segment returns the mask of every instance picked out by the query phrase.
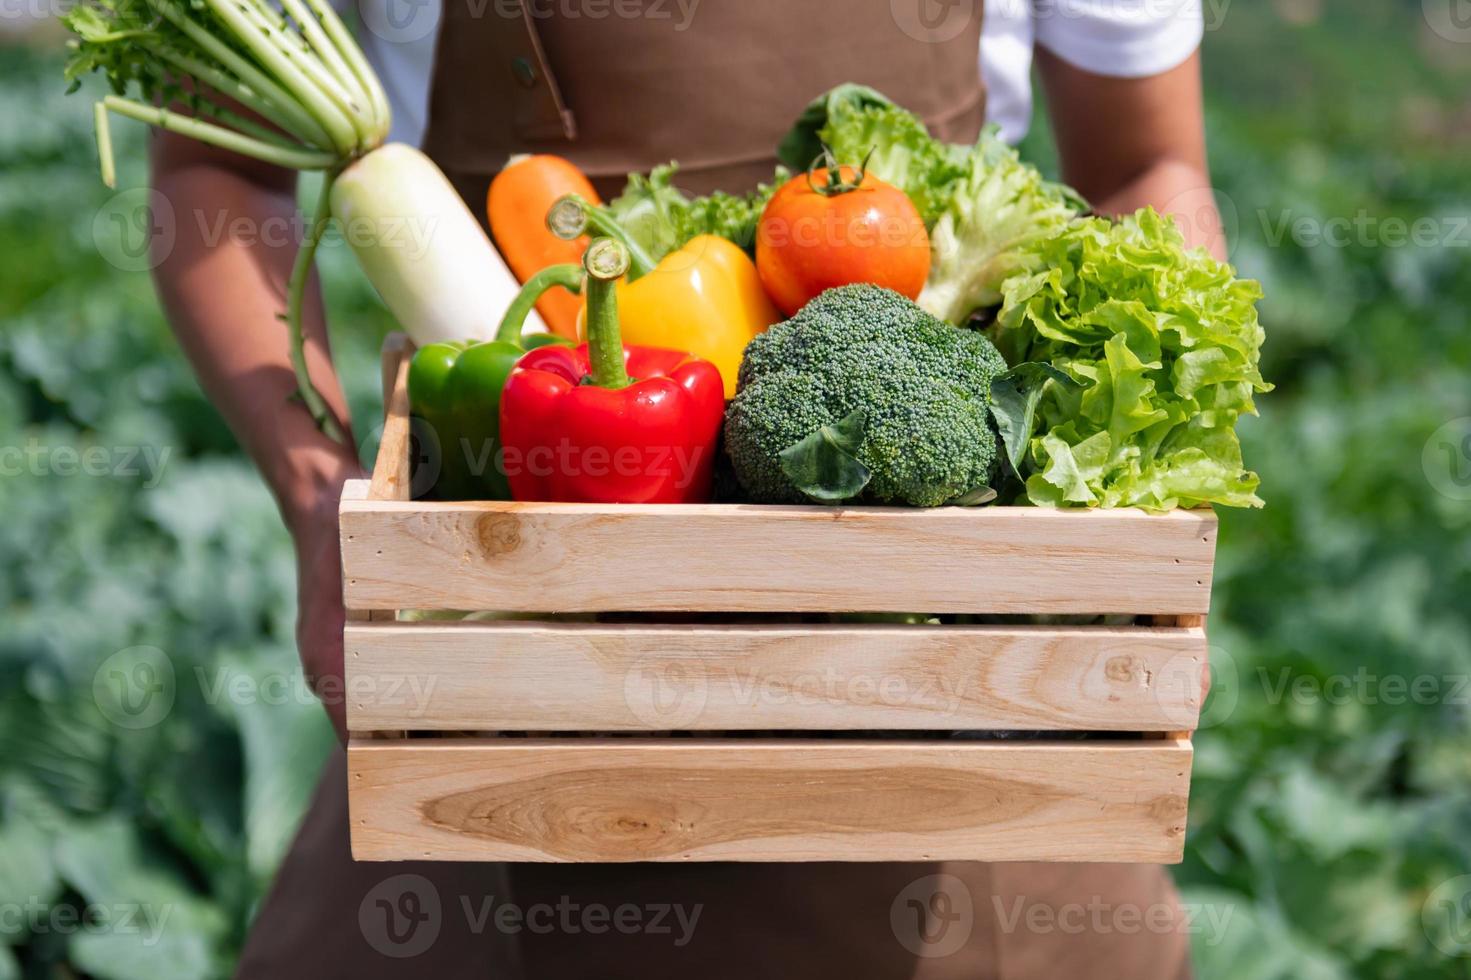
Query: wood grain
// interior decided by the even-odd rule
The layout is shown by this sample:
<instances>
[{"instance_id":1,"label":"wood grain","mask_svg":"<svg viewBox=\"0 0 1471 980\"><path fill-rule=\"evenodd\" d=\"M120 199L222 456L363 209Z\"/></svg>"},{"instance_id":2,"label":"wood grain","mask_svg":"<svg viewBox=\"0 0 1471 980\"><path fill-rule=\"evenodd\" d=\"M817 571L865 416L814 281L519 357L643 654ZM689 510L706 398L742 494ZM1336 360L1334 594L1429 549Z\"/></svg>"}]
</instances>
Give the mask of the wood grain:
<instances>
[{"instance_id":1,"label":"wood grain","mask_svg":"<svg viewBox=\"0 0 1471 980\"><path fill-rule=\"evenodd\" d=\"M373 472L369 498L380 501L406 501L410 499L411 477L411 427L407 377L413 351L412 346L404 334L389 334L382 351L382 364L385 410L385 419Z\"/></svg>"},{"instance_id":2,"label":"wood grain","mask_svg":"<svg viewBox=\"0 0 1471 980\"><path fill-rule=\"evenodd\" d=\"M662 861L997 860L1177 862L1182 856L1191 747L1186 741L1088 743L822 742L743 740L487 740L352 741L348 754L353 853L358 860Z\"/></svg>"},{"instance_id":3,"label":"wood grain","mask_svg":"<svg viewBox=\"0 0 1471 980\"><path fill-rule=\"evenodd\" d=\"M851 729L1176 730L1195 726L1205 641L1202 629L1077 627L767 626L667 626L468 622L464 623L348 625L345 641L349 729L560 731L574 730Z\"/></svg>"},{"instance_id":4,"label":"wood grain","mask_svg":"<svg viewBox=\"0 0 1471 980\"><path fill-rule=\"evenodd\" d=\"M1199 613L1208 610L1217 522L1209 510L1153 515L1133 510L1078 512L1031 508L934 509L793 507L752 505L600 505L500 502L432 503L343 500L340 513L347 600L352 607L544 611L632 610L795 611L891 611L1033 613Z\"/></svg>"}]
</instances>

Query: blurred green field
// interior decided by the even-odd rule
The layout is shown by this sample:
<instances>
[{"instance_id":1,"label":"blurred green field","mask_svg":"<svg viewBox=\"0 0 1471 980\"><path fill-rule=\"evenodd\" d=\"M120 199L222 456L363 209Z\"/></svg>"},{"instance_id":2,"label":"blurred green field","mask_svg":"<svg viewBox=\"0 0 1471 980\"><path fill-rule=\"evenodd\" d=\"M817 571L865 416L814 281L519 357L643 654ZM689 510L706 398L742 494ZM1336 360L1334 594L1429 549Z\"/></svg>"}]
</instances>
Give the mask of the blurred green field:
<instances>
[{"instance_id":1,"label":"blurred green field","mask_svg":"<svg viewBox=\"0 0 1471 980\"><path fill-rule=\"evenodd\" d=\"M1248 463L1261 473L1265 511L1223 513L1212 643L1216 684L1199 737L1187 862L1176 871L1187 900L1225 913L1226 931L1195 934L1199 974L1207 979L1471 977L1471 876L1471 809L1471 144L1471 29L1458 31L1434 0L1278 0L1247 5L1215 0L1206 45L1212 165L1240 271L1264 282L1265 374L1278 388L1241 427ZM331 733L295 673L292 555L269 498L193 382L158 313L146 272L118 241L144 190L143 133L119 124L120 192L97 182L88 100L63 98L57 54L37 40L0 45L0 529L0 977L198 978L225 974L304 804ZM336 346L360 433L372 432L378 407L376 349L389 324L339 245L323 258ZM83 907L96 919L126 903L173 910L159 929L81 928L56 910ZM142 728L117 679L146 679L167 704ZM1040 126L1025 151L1044 165L1054 157ZM237 681L255 697L220 696Z\"/></svg>"}]
</instances>

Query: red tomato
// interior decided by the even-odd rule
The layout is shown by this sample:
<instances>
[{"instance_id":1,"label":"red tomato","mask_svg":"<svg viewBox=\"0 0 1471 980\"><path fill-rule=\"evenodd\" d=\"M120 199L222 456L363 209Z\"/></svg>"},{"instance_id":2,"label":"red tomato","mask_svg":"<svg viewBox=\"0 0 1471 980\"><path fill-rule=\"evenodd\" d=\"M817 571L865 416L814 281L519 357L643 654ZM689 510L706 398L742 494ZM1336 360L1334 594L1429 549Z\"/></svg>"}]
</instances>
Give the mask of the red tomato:
<instances>
[{"instance_id":1,"label":"red tomato","mask_svg":"<svg viewBox=\"0 0 1471 980\"><path fill-rule=\"evenodd\" d=\"M759 224L756 247L757 269L766 292L788 317L826 289L854 283L871 283L890 288L914 300L925 284L930 268L930 242L920 214L904 192L852 167L839 167L839 179L830 178L827 167L793 178L777 191L765 208Z\"/></svg>"}]
</instances>

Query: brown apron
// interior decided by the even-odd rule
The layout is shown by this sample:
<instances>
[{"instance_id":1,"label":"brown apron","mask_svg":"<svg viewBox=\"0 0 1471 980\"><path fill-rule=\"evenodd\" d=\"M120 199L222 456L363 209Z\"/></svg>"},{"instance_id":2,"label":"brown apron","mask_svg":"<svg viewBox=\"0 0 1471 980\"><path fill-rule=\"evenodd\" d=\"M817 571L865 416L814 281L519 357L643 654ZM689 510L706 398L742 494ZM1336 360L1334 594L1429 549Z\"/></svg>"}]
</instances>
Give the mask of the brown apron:
<instances>
[{"instance_id":1,"label":"brown apron","mask_svg":"<svg viewBox=\"0 0 1471 980\"><path fill-rule=\"evenodd\" d=\"M630 980L842 977L866 980L1028 980L1051 977L1167 980L1188 975L1188 941L1167 874L1154 866L993 864L703 864L553 865L355 864L348 855L344 767L340 750L328 765L308 816L257 919L238 972L246 978L401 977ZM806 104L825 89L847 81L869 84L916 111L946 140L971 141L984 120L984 96L979 74L980 0L682 0L445 0L425 145L480 216L489 178L516 152L552 152L572 159L608 194L618 192L626 173L677 158L686 190L743 190L772 173L775 145ZM1164 923L1152 929L1113 927L1112 913Z\"/></svg>"},{"instance_id":2,"label":"brown apron","mask_svg":"<svg viewBox=\"0 0 1471 980\"><path fill-rule=\"evenodd\" d=\"M593 179L601 193L617 193L625 175L674 159L680 162L680 186L697 193L743 190L771 177L777 143L806 104L818 94L844 81L868 84L919 114L937 135L957 142L974 140L984 120L984 92L979 73L980 0L525 0L448 0L441 22L424 149L449 174L486 183L512 154L546 152L568 157Z\"/></svg>"}]
</instances>

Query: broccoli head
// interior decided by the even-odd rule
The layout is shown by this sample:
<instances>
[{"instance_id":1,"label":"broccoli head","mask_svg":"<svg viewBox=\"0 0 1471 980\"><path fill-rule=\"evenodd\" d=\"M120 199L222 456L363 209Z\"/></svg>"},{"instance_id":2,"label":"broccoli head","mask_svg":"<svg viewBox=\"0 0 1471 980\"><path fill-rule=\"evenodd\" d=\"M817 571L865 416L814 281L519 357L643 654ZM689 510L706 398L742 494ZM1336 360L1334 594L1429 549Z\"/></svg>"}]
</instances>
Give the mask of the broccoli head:
<instances>
[{"instance_id":1,"label":"broccoli head","mask_svg":"<svg viewBox=\"0 0 1471 980\"><path fill-rule=\"evenodd\" d=\"M990 413L990 383L1007 369L994 345L981 334L941 322L898 293L872 285L851 285L826 291L791 318L758 336L747 347L738 377L738 390L725 415L725 442L736 477L746 493L757 502L859 501L930 506L948 504L976 489L993 485L1000 457L996 429ZM827 488L835 459L844 478Z\"/></svg>"}]
</instances>

